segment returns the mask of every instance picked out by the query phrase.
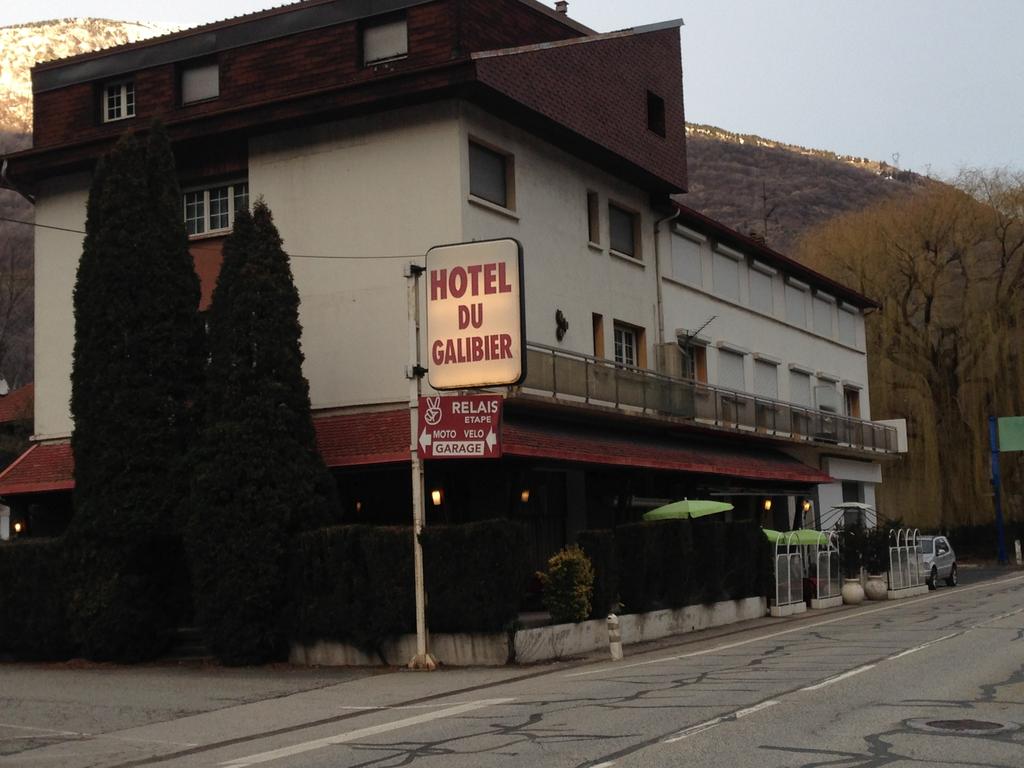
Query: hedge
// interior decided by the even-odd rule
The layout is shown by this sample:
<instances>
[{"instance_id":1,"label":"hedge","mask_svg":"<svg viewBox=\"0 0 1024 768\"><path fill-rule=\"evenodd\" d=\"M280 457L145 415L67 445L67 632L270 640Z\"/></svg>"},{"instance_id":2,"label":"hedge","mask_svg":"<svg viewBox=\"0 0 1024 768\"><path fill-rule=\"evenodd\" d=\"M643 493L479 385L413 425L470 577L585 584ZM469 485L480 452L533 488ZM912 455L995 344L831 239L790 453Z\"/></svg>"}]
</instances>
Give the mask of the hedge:
<instances>
[{"instance_id":1,"label":"hedge","mask_svg":"<svg viewBox=\"0 0 1024 768\"><path fill-rule=\"evenodd\" d=\"M67 576L67 604L69 633L76 652L89 659L127 663L155 659L170 647L180 617L178 613L186 601L181 590L188 587L179 580L183 555L180 537L168 535L154 535L132 539L118 538L99 539L89 536L64 539L63 547Z\"/></svg>"},{"instance_id":2,"label":"hedge","mask_svg":"<svg viewBox=\"0 0 1024 768\"><path fill-rule=\"evenodd\" d=\"M57 539L41 539L0 544L0 655L8 655L27 660L50 660L68 658L71 652L66 614L67 590L64 549L62 541Z\"/></svg>"},{"instance_id":3,"label":"hedge","mask_svg":"<svg viewBox=\"0 0 1024 768\"><path fill-rule=\"evenodd\" d=\"M415 631L411 529L407 527L381 527L357 525L326 528L297 535L291 558L291 635L302 642L329 640L352 643L369 652L380 654L383 642L390 638ZM509 628L516 619L527 572L525 530L511 521L495 520L456 526L428 526L422 533L425 577L428 593L428 626L432 632L492 632Z\"/></svg>"},{"instance_id":4,"label":"hedge","mask_svg":"<svg viewBox=\"0 0 1024 768\"><path fill-rule=\"evenodd\" d=\"M593 587L591 619L604 619L610 612L619 612L619 586L615 552L615 539L613 530L585 530L578 535L578 544L591 561L595 577Z\"/></svg>"},{"instance_id":5,"label":"hedge","mask_svg":"<svg viewBox=\"0 0 1024 768\"><path fill-rule=\"evenodd\" d=\"M381 644L390 637L415 631L412 558L412 533L410 528L353 525L324 528L300 534L296 537L292 555L290 587L292 594L291 637L304 642L327 640L350 642L367 651L380 653Z\"/></svg>"},{"instance_id":6,"label":"hedge","mask_svg":"<svg viewBox=\"0 0 1024 768\"><path fill-rule=\"evenodd\" d=\"M421 537L424 553L426 579L428 594L428 625L433 632L492 632L508 629L517 619L520 605L529 573L526 532L522 525L509 520L496 519L461 525L424 527Z\"/></svg>"},{"instance_id":7,"label":"hedge","mask_svg":"<svg viewBox=\"0 0 1024 768\"><path fill-rule=\"evenodd\" d=\"M599 590L604 593L600 600L615 603L615 593L621 602L621 613L636 613L718 601L767 595L772 587L772 567L770 545L757 524L752 522L725 523L711 520L667 520L623 525L612 531L585 531L579 535L580 545L592 560L596 574L594 619L605 614L597 608Z\"/></svg>"}]
</instances>

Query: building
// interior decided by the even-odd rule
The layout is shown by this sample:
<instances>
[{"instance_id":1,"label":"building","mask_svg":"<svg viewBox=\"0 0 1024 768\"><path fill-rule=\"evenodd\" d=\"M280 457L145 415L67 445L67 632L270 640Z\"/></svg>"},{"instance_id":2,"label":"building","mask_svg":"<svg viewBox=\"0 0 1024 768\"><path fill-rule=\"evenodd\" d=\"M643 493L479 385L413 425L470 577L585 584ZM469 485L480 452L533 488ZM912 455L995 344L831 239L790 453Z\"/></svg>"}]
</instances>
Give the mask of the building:
<instances>
[{"instance_id":1,"label":"building","mask_svg":"<svg viewBox=\"0 0 1024 768\"><path fill-rule=\"evenodd\" d=\"M34 69L34 147L9 157L4 182L34 199L38 224L36 243L35 446L0 481L0 495L15 505L68 496L72 295L92 167L120 134L160 117L174 142L183 192L183 211L206 304L216 279L221 245L237 208L262 195L275 214L300 292L303 345L321 451L337 476L347 521L406 523L410 516L406 287L403 268L435 245L513 236L524 246L528 372L525 382L506 391L501 460L427 462L428 522L511 515L529 522L538 562L581 530L632 520L654 500L711 495L731 498L739 515L761 515L777 528L804 523L842 499L872 502L882 461L898 452L896 429L870 421L863 321L874 302L677 203L687 186L679 21L600 34L533 0L311 0L124 46L40 65Z\"/></svg>"}]
</instances>

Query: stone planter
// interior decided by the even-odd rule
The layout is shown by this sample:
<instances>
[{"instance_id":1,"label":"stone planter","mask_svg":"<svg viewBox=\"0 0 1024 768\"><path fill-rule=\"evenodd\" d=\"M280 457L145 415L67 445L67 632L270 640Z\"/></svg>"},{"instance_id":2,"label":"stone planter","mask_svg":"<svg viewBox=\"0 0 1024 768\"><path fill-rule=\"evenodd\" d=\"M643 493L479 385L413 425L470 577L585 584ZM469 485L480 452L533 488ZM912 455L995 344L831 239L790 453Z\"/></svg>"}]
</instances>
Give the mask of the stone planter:
<instances>
[{"instance_id":1,"label":"stone planter","mask_svg":"<svg viewBox=\"0 0 1024 768\"><path fill-rule=\"evenodd\" d=\"M862 603L865 598L865 592L858 579L844 579L844 583L842 589L842 595L844 604L851 605L857 605Z\"/></svg>"},{"instance_id":2,"label":"stone planter","mask_svg":"<svg viewBox=\"0 0 1024 768\"><path fill-rule=\"evenodd\" d=\"M864 592L869 600L876 601L888 600L888 589L883 575L879 574L869 574L864 588Z\"/></svg>"}]
</instances>

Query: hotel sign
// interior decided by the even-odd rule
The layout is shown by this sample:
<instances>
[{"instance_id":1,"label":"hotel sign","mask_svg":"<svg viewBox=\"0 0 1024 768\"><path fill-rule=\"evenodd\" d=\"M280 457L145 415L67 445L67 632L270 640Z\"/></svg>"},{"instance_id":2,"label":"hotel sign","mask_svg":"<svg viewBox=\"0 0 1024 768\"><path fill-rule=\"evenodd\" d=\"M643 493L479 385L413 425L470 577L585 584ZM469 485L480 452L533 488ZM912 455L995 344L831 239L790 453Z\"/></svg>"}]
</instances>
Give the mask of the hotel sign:
<instances>
[{"instance_id":1,"label":"hotel sign","mask_svg":"<svg viewBox=\"0 0 1024 768\"><path fill-rule=\"evenodd\" d=\"M522 247L515 239L498 240L434 247L426 255L426 320L428 344L428 383L436 390L466 389L519 384L525 376L525 344L522 277Z\"/></svg>"},{"instance_id":2,"label":"hotel sign","mask_svg":"<svg viewBox=\"0 0 1024 768\"><path fill-rule=\"evenodd\" d=\"M501 430L502 397L498 395L454 396L445 397L421 397L419 401L418 447L420 458L428 459L500 458L501 454L500 434Z\"/></svg>"}]
</instances>

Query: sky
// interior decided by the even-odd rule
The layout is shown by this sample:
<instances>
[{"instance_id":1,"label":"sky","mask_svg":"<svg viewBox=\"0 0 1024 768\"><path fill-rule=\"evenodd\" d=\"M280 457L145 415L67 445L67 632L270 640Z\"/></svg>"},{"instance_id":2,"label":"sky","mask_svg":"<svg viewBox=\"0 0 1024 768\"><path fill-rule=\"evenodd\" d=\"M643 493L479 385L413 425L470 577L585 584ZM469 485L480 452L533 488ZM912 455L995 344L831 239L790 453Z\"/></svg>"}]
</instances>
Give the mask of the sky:
<instances>
[{"instance_id":1,"label":"sky","mask_svg":"<svg viewBox=\"0 0 1024 768\"><path fill-rule=\"evenodd\" d=\"M963 167L1024 169L1024 53L1019 36L1024 27L1024 0L634 0L570 0L569 16L601 32L672 19L683 19L684 98L687 120L805 146L884 161L936 177L951 178ZM84 16L191 26L274 6L269 0L176 0L173 4L156 0L1 0L0 26L44 19Z\"/></svg>"}]
</instances>

